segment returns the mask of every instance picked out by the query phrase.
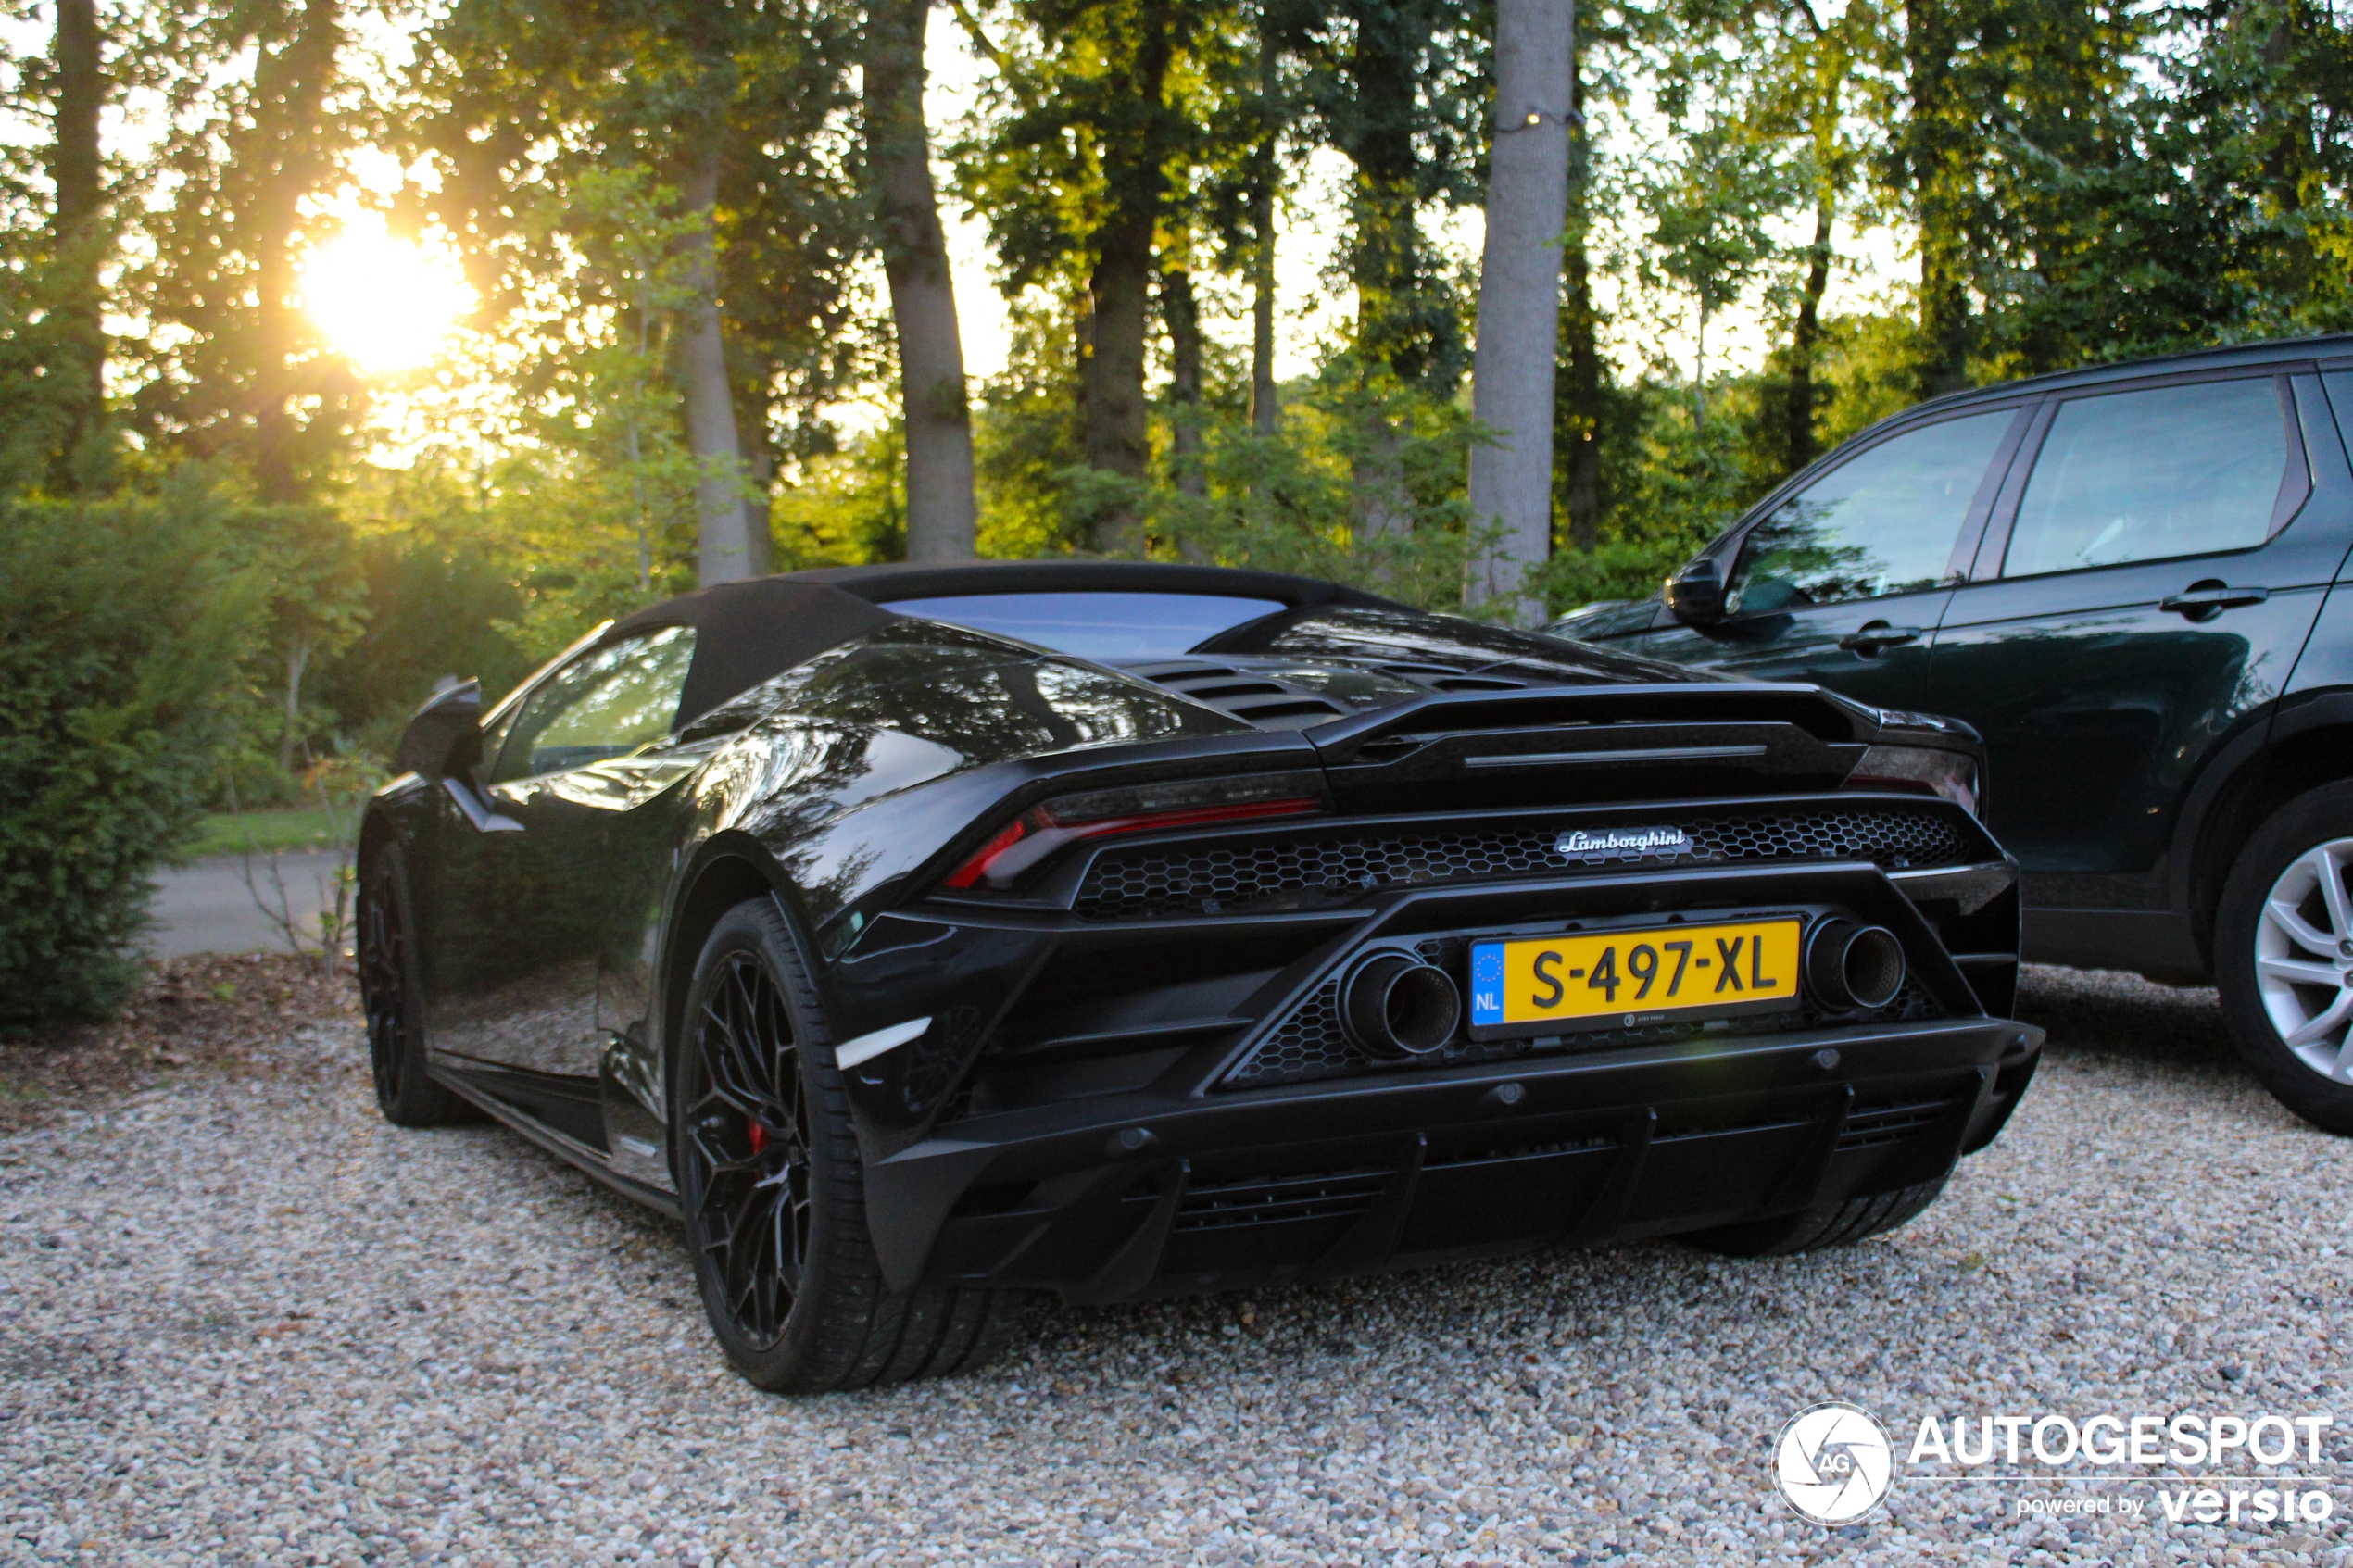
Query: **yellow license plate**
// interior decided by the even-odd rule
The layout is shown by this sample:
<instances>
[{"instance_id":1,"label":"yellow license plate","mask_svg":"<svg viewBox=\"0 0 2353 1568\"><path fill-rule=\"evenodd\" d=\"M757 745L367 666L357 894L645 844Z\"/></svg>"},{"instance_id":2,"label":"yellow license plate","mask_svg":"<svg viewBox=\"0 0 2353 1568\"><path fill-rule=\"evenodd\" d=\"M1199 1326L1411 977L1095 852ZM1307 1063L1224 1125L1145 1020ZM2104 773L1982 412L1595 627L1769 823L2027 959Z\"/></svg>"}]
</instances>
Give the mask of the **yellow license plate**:
<instances>
[{"instance_id":1,"label":"yellow license plate","mask_svg":"<svg viewBox=\"0 0 2353 1568\"><path fill-rule=\"evenodd\" d=\"M1478 941L1471 947L1471 1022L1474 1032L1529 1033L1533 1025L1568 1029L1641 1025L1667 1019L1773 1010L1796 1003L1802 922L1793 917L1738 922L1661 926L1606 933Z\"/></svg>"}]
</instances>

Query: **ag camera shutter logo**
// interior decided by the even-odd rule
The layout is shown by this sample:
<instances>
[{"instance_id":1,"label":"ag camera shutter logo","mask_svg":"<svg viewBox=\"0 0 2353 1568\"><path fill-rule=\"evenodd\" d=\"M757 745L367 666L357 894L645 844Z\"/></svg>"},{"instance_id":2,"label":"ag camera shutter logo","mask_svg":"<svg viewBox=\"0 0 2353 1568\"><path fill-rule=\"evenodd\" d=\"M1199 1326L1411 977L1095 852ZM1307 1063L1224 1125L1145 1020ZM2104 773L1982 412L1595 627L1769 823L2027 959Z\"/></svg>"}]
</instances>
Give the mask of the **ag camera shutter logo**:
<instances>
[{"instance_id":1,"label":"ag camera shutter logo","mask_svg":"<svg viewBox=\"0 0 2353 1568\"><path fill-rule=\"evenodd\" d=\"M1872 1415L1855 1405L1834 1401L1814 1405L1802 1411L1785 1426L1776 1449L1775 1478L1782 1494L1802 1515L1822 1524L1843 1524L1858 1519L1878 1506L1888 1491L1893 1473L1892 1447L1884 1431Z\"/></svg>"}]
</instances>

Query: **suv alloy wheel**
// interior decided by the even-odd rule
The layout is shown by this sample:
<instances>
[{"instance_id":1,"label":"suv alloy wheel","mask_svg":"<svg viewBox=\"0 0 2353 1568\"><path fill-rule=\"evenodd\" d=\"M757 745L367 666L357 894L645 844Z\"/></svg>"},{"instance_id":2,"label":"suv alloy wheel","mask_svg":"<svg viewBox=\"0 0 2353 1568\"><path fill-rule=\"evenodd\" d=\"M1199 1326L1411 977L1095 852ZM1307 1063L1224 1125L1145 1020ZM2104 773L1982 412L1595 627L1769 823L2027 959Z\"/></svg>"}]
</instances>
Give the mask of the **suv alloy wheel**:
<instances>
[{"instance_id":1,"label":"suv alloy wheel","mask_svg":"<svg viewBox=\"0 0 2353 1568\"><path fill-rule=\"evenodd\" d=\"M2249 840L2227 881L2217 917L2215 960L2225 1015L2238 1049L2268 1088L2298 1115L2331 1132L2353 1135L2353 784L2338 783L2309 791L2276 811Z\"/></svg>"}]
</instances>

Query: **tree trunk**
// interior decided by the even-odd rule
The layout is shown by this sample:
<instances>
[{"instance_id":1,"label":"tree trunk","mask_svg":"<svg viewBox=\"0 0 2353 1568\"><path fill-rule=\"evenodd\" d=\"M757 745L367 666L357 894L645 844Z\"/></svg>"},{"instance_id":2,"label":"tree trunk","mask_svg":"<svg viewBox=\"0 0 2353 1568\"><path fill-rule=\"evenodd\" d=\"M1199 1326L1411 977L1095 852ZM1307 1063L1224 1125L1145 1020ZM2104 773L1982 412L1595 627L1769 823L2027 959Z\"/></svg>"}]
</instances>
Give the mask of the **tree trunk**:
<instances>
[{"instance_id":1,"label":"tree trunk","mask_svg":"<svg viewBox=\"0 0 2353 1568\"><path fill-rule=\"evenodd\" d=\"M772 511L772 495L774 478L774 460L766 441L756 441L749 464L750 494L745 503L747 538L752 576L763 576L774 570Z\"/></svg>"},{"instance_id":2,"label":"tree trunk","mask_svg":"<svg viewBox=\"0 0 2353 1568\"><path fill-rule=\"evenodd\" d=\"M1814 238L1808 256L1808 266L1793 335L1785 431L1787 471L1793 473L1810 464L1818 451L1815 434L1816 394L1814 376L1820 341L1819 309L1828 283L1834 207L1833 196L1827 187L1818 194Z\"/></svg>"},{"instance_id":3,"label":"tree trunk","mask_svg":"<svg viewBox=\"0 0 2353 1568\"><path fill-rule=\"evenodd\" d=\"M1261 111L1270 123L1253 155L1251 220L1253 231L1251 279L1252 293L1252 336L1250 411L1252 429L1261 435L1274 434L1280 414L1274 369L1275 310L1277 295L1275 211L1277 181L1277 146L1279 127L1276 119L1277 55L1262 4L1259 32Z\"/></svg>"},{"instance_id":4,"label":"tree trunk","mask_svg":"<svg viewBox=\"0 0 2353 1568\"><path fill-rule=\"evenodd\" d=\"M1590 551L1599 544L1599 483L1601 439L1601 366L1596 316L1592 295L1590 260L1580 236L1570 243L1567 270L1567 293L1564 336L1567 341L1566 387L1561 405L1566 415L1567 537L1572 548Z\"/></svg>"},{"instance_id":5,"label":"tree trunk","mask_svg":"<svg viewBox=\"0 0 2353 1568\"><path fill-rule=\"evenodd\" d=\"M1089 280L1089 331L1083 383L1083 439L1088 467L1137 482L1145 478L1149 461L1148 412L1144 390L1151 266L1151 221L1114 221L1098 235L1098 257ZM1141 556L1145 544L1141 516L1124 499L1092 521L1092 546L1103 554Z\"/></svg>"},{"instance_id":6,"label":"tree trunk","mask_svg":"<svg viewBox=\"0 0 2353 1568\"><path fill-rule=\"evenodd\" d=\"M952 280L929 159L924 101L924 46L930 0L872 0L866 18L863 67L863 107L867 162L874 185L897 345L906 446L907 558L920 562L973 559L976 532L975 470L967 385Z\"/></svg>"},{"instance_id":7,"label":"tree trunk","mask_svg":"<svg viewBox=\"0 0 2353 1568\"><path fill-rule=\"evenodd\" d=\"M1451 395L1459 365L1455 329L1447 314L1434 308L1421 262L1417 220L1417 181L1423 159L1416 136L1426 121L1417 70L1425 40L1410 9L1371 0L1346 0L1338 9L1355 35L1345 66L1356 101L1342 149L1353 164L1348 271L1358 295L1354 351L1365 395L1352 474L1356 533L1363 538L1403 537L1412 527L1412 498L1405 485L1403 457L1408 433L1391 417L1390 395L1399 389Z\"/></svg>"},{"instance_id":8,"label":"tree trunk","mask_svg":"<svg viewBox=\"0 0 2353 1568\"><path fill-rule=\"evenodd\" d=\"M56 86L51 170L56 194L54 249L68 275L58 307L58 362L56 368L65 418L56 448L55 487L76 488L77 457L103 422L105 348L101 273L106 249L100 120L106 94L101 35L94 0L59 0L55 48Z\"/></svg>"},{"instance_id":9,"label":"tree trunk","mask_svg":"<svg viewBox=\"0 0 2353 1568\"><path fill-rule=\"evenodd\" d=\"M1705 354L1705 338L1710 312L1704 297L1699 306L1697 328L1695 338L1694 433L1704 434L1706 423Z\"/></svg>"},{"instance_id":10,"label":"tree trunk","mask_svg":"<svg viewBox=\"0 0 2353 1568\"><path fill-rule=\"evenodd\" d=\"M1202 342L1199 308L1187 263L1180 257L1164 258L1162 270L1162 311L1171 344L1169 396L1172 431L1171 470L1176 490L1183 495L1198 498L1206 495L1206 480L1202 463Z\"/></svg>"},{"instance_id":11,"label":"tree trunk","mask_svg":"<svg viewBox=\"0 0 2353 1568\"><path fill-rule=\"evenodd\" d=\"M1960 187L1966 176L1951 76L1958 39L1948 0L1906 0L1907 69L1911 117L1904 133L1905 157L1914 183L1921 270L1919 393L1926 397L1966 388L1971 326L1968 291L1969 251Z\"/></svg>"},{"instance_id":12,"label":"tree trunk","mask_svg":"<svg viewBox=\"0 0 2353 1568\"><path fill-rule=\"evenodd\" d=\"M302 429L296 417L298 373L293 361L305 332L295 299L298 286L292 249L303 198L312 193L323 167L319 147L319 123L343 36L339 0L306 0L293 36L275 53L263 46L255 62L255 94L268 168L258 182L252 222L258 340L253 466L258 492L266 502L298 501L307 483L298 449Z\"/></svg>"},{"instance_id":13,"label":"tree trunk","mask_svg":"<svg viewBox=\"0 0 2353 1568\"><path fill-rule=\"evenodd\" d=\"M1412 295L1418 282L1418 231L1411 192L1393 180L1378 181L1360 174L1356 218L1357 347L1365 399L1352 473L1356 534L1366 540L1404 539L1413 529L1413 500L1404 473L1404 448L1408 433L1393 417L1395 393L1416 386L1428 370L1427 345L1414 341Z\"/></svg>"},{"instance_id":14,"label":"tree trunk","mask_svg":"<svg viewBox=\"0 0 2353 1568\"><path fill-rule=\"evenodd\" d=\"M1525 625L1540 622L1545 606L1522 593L1523 576L1550 557L1554 379L1562 266L1557 245L1563 231L1568 172L1573 0L1497 0L1497 128L1491 162L1474 367L1474 414L1492 438L1469 455L1469 510L1473 528L1501 530L1491 546L1474 558L1465 590L1467 604L1496 603Z\"/></svg>"},{"instance_id":15,"label":"tree trunk","mask_svg":"<svg viewBox=\"0 0 2353 1568\"><path fill-rule=\"evenodd\" d=\"M1130 119L1118 137L1107 136L1104 177L1110 211L1093 237L1094 264L1089 276L1090 328L1083 381L1085 411L1081 428L1089 468L1139 483L1148 471L1150 450L1145 370L1153 244L1164 203L1167 131L1163 91L1173 48L1172 18L1162 4L1138 7L1134 54L1124 82L1133 95ZM1142 520L1132 505L1120 501L1091 521L1094 547L1106 554L1142 555L1146 546Z\"/></svg>"},{"instance_id":16,"label":"tree trunk","mask_svg":"<svg viewBox=\"0 0 2353 1568\"><path fill-rule=\"evenodd\" d=\"M294 755L300 738L301 688L312 649L308 637L298 637L286 651L285 663L286 678L283 696L283 710L280 754L281 772L292 774Z\"/></svg>"},{"instance_id":17,"label":"tree trunk","mask_svg":"<svg viewBox=\"0 0 2353 1568\"><path fill-rule=\"evenodd\" d=\"M1572 548L1590 551L1599 544L1599 480L1602 408L1602 370L1597 316L1593 303L1588 243L1590 146L1580 118L1570 128L1569 213L1565 230L1567 298L1562 327L1566 384L1557 428L1566 442L1567 540ZM1572 38L1571 106L1579 117L1582 113L1581 56Z\"/></svg>"},{"instance_id":18,"label":"tree trunk","mask_svg":"<svg viewBox=\"0 0 2353 1568\"><path fill-rule=\"evenodd\" d=\"M722 149L713 127L701 132L701 149L683 185L687 210L700 220L686 240L689 282L694 294L686 307L679 351L690 448L698 463L698 578L701 586L743 580L754 574L746 515L747 482L726 363L721 303L718 297L713 232Z\"/></svg>"},{"instance_id":19,"label":"tree trunk","mask_svg":"<svg viewBox=\"0 0 2353 1568\"><path fill-rule=\"evenodd\" d=\"M1252 430L1262 435L1273 435L1279 422L1279 397L1274 369L1276 297L1276 241L1272 227L1272 195L1270 191L1255 198L1254 214L1257 227L1252 264L1252 340L1251 371L1250 417Z\"/></svg>"}]
</instances>

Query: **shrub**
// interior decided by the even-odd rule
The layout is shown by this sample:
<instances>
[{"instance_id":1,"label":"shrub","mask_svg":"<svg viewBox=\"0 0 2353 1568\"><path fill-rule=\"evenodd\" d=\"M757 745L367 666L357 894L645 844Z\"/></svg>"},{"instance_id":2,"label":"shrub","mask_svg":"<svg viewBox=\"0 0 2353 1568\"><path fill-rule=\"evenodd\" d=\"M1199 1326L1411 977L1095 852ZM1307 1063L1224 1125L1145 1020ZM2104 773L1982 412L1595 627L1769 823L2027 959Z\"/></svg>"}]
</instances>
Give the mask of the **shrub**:
<instances>
[{"instance_id":1,"label":"shrub","mask_svg":"<svg viewBox=\"0 0 2353 1568\"><path fill-rule=\"evenodd\" d=\"M522 611L522 599L499 559L471 539L421 528L412 532L378 533L361 539L355 555L362 596L362 628L354 639L321 660L308 687L350 739L371 756L388 756L407 721L444 675L481 678L486 696L495 699L528 673L535 662L510 629Z\"/></svg>"},{"instance_id":2,"label":"shrub","mask_svg":"<svg viewBox=\"0 0 2353 1568\"><path fill-rule=\"evenodd\" d=\"M258 608L249 582L220 568L231 506L189 474L155 495L82 502L0 499L0 1031L105 1016L122 997L140 971L133 947L146 922L152 869L186 839L214 783L227 697Z\"/></svg>"}]
</instances>

